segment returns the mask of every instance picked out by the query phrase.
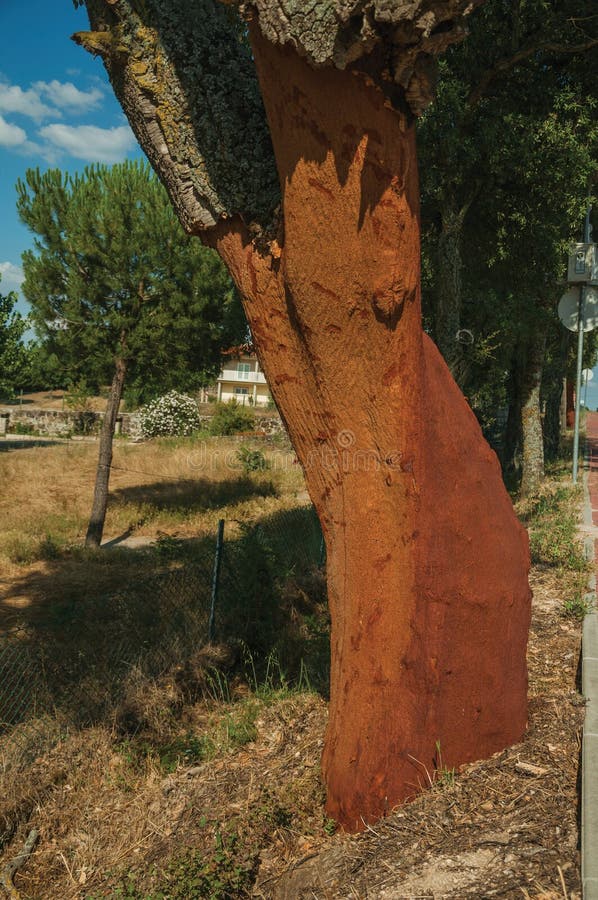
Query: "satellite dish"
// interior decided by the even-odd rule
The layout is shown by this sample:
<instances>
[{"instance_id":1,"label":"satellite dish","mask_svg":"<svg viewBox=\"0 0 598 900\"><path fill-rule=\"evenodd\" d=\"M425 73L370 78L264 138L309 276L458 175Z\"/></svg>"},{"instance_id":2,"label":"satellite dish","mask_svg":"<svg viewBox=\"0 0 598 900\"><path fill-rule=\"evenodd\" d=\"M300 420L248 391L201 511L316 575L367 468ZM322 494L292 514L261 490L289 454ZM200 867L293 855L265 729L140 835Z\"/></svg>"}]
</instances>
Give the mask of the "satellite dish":
<instances>
[{"instance_id":1,"label":"satellite dish","mask_svg":"<svg viewBox=\"0 0 598 900\"><path fill-rule=\"evenodd\" d=\"M558 305L558 315L563 325L569 330L574 332L578 332L578 310L580 298L580 286L571 286L561 298ZM585 319L584 332L589 332L598 327L598 288L587 286L585 294Z\"/></svg>"},{"instance_id":2,"label":"satellite dish","mask_svg":"<svg viewBox=\"0 0 598 900\"><path fill-rule=\"evenodd\" d=\"M592 369L584 369L582 372L582 378L584 383L586 384L593 379L594 375Z\"/></svg>"}]
</instances>

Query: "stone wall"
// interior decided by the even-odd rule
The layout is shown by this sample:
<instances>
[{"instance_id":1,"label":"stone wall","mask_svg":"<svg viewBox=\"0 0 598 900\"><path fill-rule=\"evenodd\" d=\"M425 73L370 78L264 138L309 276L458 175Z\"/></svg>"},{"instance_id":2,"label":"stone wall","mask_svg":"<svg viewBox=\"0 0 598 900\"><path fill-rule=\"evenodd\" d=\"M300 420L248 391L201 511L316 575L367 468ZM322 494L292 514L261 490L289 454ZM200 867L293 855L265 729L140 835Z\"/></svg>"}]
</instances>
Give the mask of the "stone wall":
<instances>
[{"instance_id":1,"label":"stone wall","mask_svg":"<svg viewBox=\"0 0 598 900\"><path fill-rule=\"evenodd\" d=\"M28 407L5 407L0 410L0 417L6 421L6 432L27 433L60 437L67 437L73 434L93 433L97 430L100 419L99 413L40 409Z\"/></svg>"},{"instance_id":2,"label":"stone wall","mask_svg":"<svg viewBox=\"0 0 598 900\"><path fill-rule=\"evenodd\" d=\"M103 414L99 412L43 409L31 407L0 407L0 432L27 433L31 434L65 438L74 435L95 435L99 430ZM139 413L125 413L118 417L117 431L133 438L140 437Z\"/></svg>"},{"instance_id":3,"label":"stone wall","mask_svg":"<svg viewBox=\"0 0 598 900\"><path fill-rule=\"evenodd\" d=\"M103 414L96 412L80 412L69 410L56 410L17 406L0 407L0 434L14 432L65 438L74 435L95 435L99 430ZM118 417L116 434L120 433L133 439L141 438L140 416L138 412L122 414ZM256 433L272 435L286 432L279 416L275 414L267 416L256 416ZM201 426L208 428L212 415L200 415Z\"/></svg>"}]
</instances>

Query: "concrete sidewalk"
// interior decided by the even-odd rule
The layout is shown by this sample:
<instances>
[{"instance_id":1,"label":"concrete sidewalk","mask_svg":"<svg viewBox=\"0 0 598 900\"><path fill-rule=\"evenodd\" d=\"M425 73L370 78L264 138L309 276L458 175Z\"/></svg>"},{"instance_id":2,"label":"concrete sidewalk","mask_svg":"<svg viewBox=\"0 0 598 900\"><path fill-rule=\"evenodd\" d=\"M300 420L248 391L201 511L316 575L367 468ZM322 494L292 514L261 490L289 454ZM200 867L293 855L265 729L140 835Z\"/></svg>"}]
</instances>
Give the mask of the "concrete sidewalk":
<instances>
[{"instance_id":1,"label":"concrete sidewalk","mask_svg":"<svg viewBox=\"0 0 598 900\"><path fill-rule=\"evenodd\" d=\"M582 848L582 879L584 900L598 900L598 613L595 609L584 619L582 647L582 691L587 703L583 734L582 771L581 842ZM588 413L586 423L586 466L585 477L586 497L583 529L586 534L586 554L594 561L594 568L598 563L598 462L598 413ZM589 590L595 599L596 583L595 570L590 581Z\"/></svg>"}]
</instances>

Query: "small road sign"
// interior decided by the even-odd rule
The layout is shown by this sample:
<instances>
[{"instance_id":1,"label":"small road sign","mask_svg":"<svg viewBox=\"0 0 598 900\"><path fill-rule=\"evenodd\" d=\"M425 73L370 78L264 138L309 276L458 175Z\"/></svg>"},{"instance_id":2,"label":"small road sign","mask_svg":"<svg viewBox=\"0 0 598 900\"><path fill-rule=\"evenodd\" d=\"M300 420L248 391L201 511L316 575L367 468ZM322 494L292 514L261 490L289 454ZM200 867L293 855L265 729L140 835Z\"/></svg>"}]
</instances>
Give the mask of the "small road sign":
<instances>
[{"instance_id":1,"label":"small road sign","mask_svg":"<svg viewBox=\"0 0 598 900\"><path fill-rule=\"evenodd\" d=\"M563 325L569 330L574 332L578 332L578 321L581 286L575 285L569 288L561 298L558 305L558 315ZM585 289L584 332L589 332L598 327L598 289L587 285Z\"/></svg>"}]
</instances>

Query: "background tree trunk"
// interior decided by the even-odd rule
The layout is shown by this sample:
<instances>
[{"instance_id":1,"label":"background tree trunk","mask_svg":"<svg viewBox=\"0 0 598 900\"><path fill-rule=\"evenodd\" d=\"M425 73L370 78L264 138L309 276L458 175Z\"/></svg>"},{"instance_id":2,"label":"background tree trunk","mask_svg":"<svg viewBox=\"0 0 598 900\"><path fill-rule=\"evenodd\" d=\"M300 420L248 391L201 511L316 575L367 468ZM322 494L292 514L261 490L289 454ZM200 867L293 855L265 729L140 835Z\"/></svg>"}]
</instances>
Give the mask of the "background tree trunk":
<instances>
[{"instance_id":1,"label":"background tree trunk","mask_svg":"<svg viewBox=\"0 0 598 900\"><path fill-rule=\"evenodd\" d=\"M544 453L543 428L540 395L546 344L546 327L539 324L532 334L527 350L527 357L525 369L525 387L521 410L522 450L522 468L520 490L521 496L529 496L537 489L544 476Z\"/></svg>"},{"instance_id":2,"label":"background tree trunk","mask_svg":"<svg viewBox=\"0 0 598 900\"><path fill-rule=\"evenodd\" d=\"M518 355L519 347L513 354L509 384L509 401L507 419L505 429L504 448L502 458L502 464L506 482L513 491L518 488L521 476L522 460L522 396L521 389L516 386L522 376L520 360Z\"/></svg>"},{"instance_id":3,"label":"background tree trunk","mask_svg":"<svg viewBox=\"0 0 598 900\"><path fill-rule=\"evenodd\" d=\"M462 345L458 339L458 333L461 327L461 274L462 270L461 247L461 239L465 214L466 210L459 210L447 202L442 205L441 217L442 221L436 249L436 280L435 287L434 332L436 343L455 380L462 387L466 381Z\"/></svg>"},{"instance_id":4,"label":"background tree trunk","mask_svg":"<svg viewBox=\"0 0 598 900\"><path fill-rule=\"evenodd\" d=\"M252 241L240 218L224 221L201 237L218 249L239 287L264 371L305 472L309 492L320 517L327 545L327 574L332 623L330 713L323 760L328 812L348 830L357 830L427 785L426 772L439 765L454 766L489 754L519 739L527 720L525 655L530 609L527 538L514 515L495 456L436 349L420 328L419 199L413 123L386 106L382 93L347 71L313 69L290 49L270 46L252 29L253 47L281 180L285 229L268 246Z\"/></svg>"},{"instance_id":5,"label":"background tree trunk","mask_svg":"<svg viewBox=\"0 0 598 900\"><path fill-rule=\"evenodd\" d=\"M115 371L107 403L100 434L98 465L91 513L85 541L85 546L89 548L97 548L101 545L107 506L109 481L113 450L113 441L117 417L123 391L127 366L124 358L118 357L115 363Z\"/></svg>"},{"instance_id":6,"label":"background tree trunk","mask_svg":"<svg viewBox=\"0 0 598 900\"><path fill-rule=\"evenodd\" d=\"M552 330L550 338L551 353L548 368L545 363L542 381L541 403L545 403L545 413L543 423L544 451L545 460L555 460L561 451L562 433L564 425L562 414L565 389L563 375L566 371L570 336L570 332L558 324Z\"/></svg>"},{"instance_id":7,"label":"background tree trunk","mask_svg":"<svg viewBox=\"0 0 598 900\"><path fill-rule=\"evenodd\" d=\"M513 355L509 391L510 399L505 438L505 452L503 462L506 477L523 496L532 493L538 486L544 475L544 444L540 394L545 355L547 325L539 321L534 327L530 335L522 337L517 343Z\"/></svg>"}]
</instances>

